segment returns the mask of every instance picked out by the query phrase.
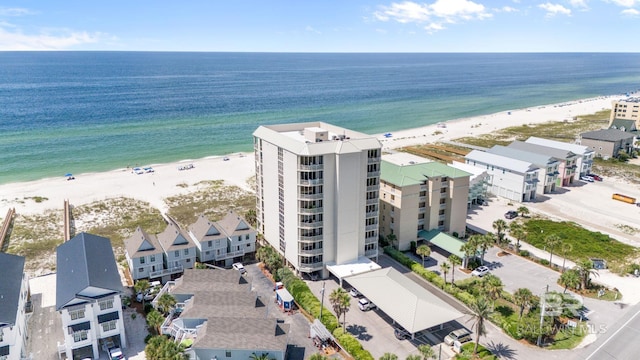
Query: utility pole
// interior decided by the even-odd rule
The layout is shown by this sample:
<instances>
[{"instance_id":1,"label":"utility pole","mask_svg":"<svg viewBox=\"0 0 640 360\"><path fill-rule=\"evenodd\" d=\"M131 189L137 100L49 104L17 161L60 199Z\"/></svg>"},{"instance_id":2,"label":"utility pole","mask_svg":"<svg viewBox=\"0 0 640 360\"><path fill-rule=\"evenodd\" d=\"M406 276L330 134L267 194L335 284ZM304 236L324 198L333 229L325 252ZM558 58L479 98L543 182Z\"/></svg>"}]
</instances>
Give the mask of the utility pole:
<instances>
[{"instance_id":1,"label":"utility pole","mask_svg":"<svg viewBox=\"0 0 640 360\"><path fill-rule=\"evenodd\" d=\"M325 287L325 281L323 281L322 286L322 288L320 292L321 294L321 301L320 316L319 316L321 323L322 321L322 316L324 299Z\"/></svg>"},{"instance_id":2,"label":"utility pole","mask_svg":"<svg viewBox=\"0 0 640 360\"><path fill-rule=\"evenodd\" d=\"M548 292L548 288L549 286L547 284L546 289L544 294L543 294L541 311L540 322L540 326L539 333L537 341L537 346L541 348L542 336L542 331L544 319L545 310L546 302L546 295Z\"/></svg>"}]
</instances>

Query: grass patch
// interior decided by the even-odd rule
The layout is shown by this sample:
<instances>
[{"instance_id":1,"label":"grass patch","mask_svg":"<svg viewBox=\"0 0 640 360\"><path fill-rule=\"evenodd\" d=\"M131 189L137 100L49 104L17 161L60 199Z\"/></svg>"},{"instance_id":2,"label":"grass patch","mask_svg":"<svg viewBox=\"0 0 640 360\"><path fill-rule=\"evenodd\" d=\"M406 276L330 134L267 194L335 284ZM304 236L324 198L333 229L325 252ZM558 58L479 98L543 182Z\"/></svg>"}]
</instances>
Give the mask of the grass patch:
<instances>
[{"instance_id":1,"label":"grass patch","mask_svg":"<svg viewBox=\"0 0 640 360\"><path fill-rule=\"evenodd\" d=\"M16 214L10 236L7 237L6 252L17 255L24 256L26 259L25 267L27 271L34 271L40 269L55 269L55 248L63 242L63 226L62 209L58 210L50 210L41 214L31 215L26 215Z\"/></svg>"},{"instance_id":2,"label":"grass patch","mask_svg":"<svg viewBox=\"0 0 640 360\"><path fill-rule=\"evenodd\" d=\"M490 351L480 344L478 344L477 350L477 354L474 356L472 353L475 346L475 342L469 342L461 345L461 353L456 355L453 359L460 360L498 360L497 356L492 354Z\"/></svg>"},{"instance_id":3,"label":"grass patch","mask_svg":"<svg viewBox=\"0 0 640 360\"><path fill-rule=\"evenodd\" d=\"M595 158L592 167L592 172L605 177L617 177L634 184L640 184L640 166L637 165L619 161L614 158L610 158L607 160L600 158Z\"/></svg>"},{"instance_id":4,"label":"grass patch","mask_svg":"<svg viewBox=\"0 0 640 360\"><path fill-rule=\"evenodd\" d=\"M528 235L527 242L536 247L541 249L545 249L544 238L550 234L554 234L560 237L562 241L572 245L572 249L567 254L567 258L574 260L589 258L600 258L610 261L622 259L626 259L637 254L637 250L632 246L620 242L607 235L597 232L590 231L573 222L558 222L542 219L530 219L524 223ZM553 253L559 254L559 247L557 247Z\"/></svg>"},{"instance_id":5,"label":"grass patch","mask_svg":"<svg viewBox=\"0 0 640 360\"><path fill-rule=\"evenodd\" d=\"M556 332L553 343L549 344L546 348L551 350L566 349L571 349L577 347L584 338L588 332L588 327L583 323L579 323L576 328L572 328L568 327Z\"/></svg>"},{"instance_id":6,"label":"grass patch","mask_svg":"<svg viewBox=\"0 0 640 360\"><path fill-rule=\"evenodd\" d=\"M46 197L40 196L35 196L31 197L24 197L25 200L32 200L37 203L41 203L45 201L50 200Z\"/></svg>"}]
</instances>

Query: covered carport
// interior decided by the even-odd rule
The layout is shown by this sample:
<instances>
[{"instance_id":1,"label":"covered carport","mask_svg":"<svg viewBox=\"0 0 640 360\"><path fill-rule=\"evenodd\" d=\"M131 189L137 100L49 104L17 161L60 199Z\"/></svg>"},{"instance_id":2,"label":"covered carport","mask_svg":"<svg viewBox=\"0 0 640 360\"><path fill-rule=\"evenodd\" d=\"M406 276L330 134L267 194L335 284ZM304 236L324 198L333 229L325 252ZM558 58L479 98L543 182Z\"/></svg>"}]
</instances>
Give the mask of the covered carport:
<instances>
[{"instance_id":1,"label":"covered carport","mask_svg":"<svg viewBox=\"0 0 640 360\"><path fill-rule=\"evenodd\" d=\"M331 263L326 265L327 270L337 278L338 278L340 284L342 287L342 282L345 278L356 275L380 269L382 267L370 259L366 257L359 257L359 258L345 263L339 264Z\"/></svg>"},{"instance_id":2,"label":"covered carport","mask_svg":"<svg viewBox=\"0 0 640 360\"><path fill-rule=\"evenodd\" d=\"M417 332L437 326L465 316L448 304L421 286L393 268L388 267L348 277L347 281L354 286L380 309L386 313L393 321L401 326L414 337Z\"/></svg>"},{"instance_id":3,"label":"covered carport","mask_svg":"<svg viewBox=\"0 0 640 360\"><path fill-rule=\"evenodd\" d=\"M461 246L466 242L436 229L428 231L422 230L418 232L418 242L423 239L426 243L437 247L449 253L457 256L464 260L465 254L460 250Z\"/></svg>"}]
</instances>

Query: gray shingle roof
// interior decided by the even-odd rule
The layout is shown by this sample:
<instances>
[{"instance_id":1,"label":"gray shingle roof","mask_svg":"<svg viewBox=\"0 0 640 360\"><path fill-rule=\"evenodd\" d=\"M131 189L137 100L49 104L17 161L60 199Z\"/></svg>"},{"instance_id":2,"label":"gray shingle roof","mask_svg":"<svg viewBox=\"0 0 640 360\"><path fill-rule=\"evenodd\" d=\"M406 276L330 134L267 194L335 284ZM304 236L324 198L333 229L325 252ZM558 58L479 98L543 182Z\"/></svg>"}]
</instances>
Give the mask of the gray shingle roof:
<instances>
[{"instance_id":1,"label":"gray shingle roof","mask_svg":"<svg viewBox=\"0 0 640 360\"><path fill-rule=\"evenodd\" d=\"M621 130L627 132L628 132L636 131L636 121L634 120L622 119L614 119L611 124L610 129L614 129Z\"/></svg>"},{"instance_id":2,"label":"gray shingle roof","mask_svg":"<svg viewBox=\"0 0 640 360\"><path fill-rule=\"evenodd\" d=\"M135 258L150 255L163 253L163 250L156 236L147 233L139 227L138 227L132 235L132 236L124 240L126 250L130 258Z\"/></svg>"},{"instance_id":3,"label":"gray shingle roof","mask_svg":"<svg viewBox=\"0 0 640 360\"><path fill-rule=\"evenodd\" d=\"M603 129L599 130L582 133L581 136L584 139L600 140L601 141L616 142L618 141L632 139L635 135L624 131L613 129Z\"/></svg>"},{"instance_id":4,"label":"gray shingle roof","mask_svg":"<svg viewBox=\"0 0 640 360\"><path fill-rule=\"evenodd\" d=\"M194 235L196 239L200 242L219 239L224 238L226 239L227 235L223 233L216 223L211 221L203 214L198 217L195 223L191 224L189 227L189 231Z\"/></svg>"},{"instance_id":5,"label":"gray shingle roof","mask_svg":"<svg viewBox=\"0 0 640 360\"><path fill-rule=\"evenodd\" d=\"M96 288L113 293L121 293L123 288L111 244L109 239L83 232L57 247L57 259L56 309L60 310L84 290L90 287Z\"/></svg>"},{"instance_id":6,"label":"gray shingle roof","mask_svg":"<svg viewBox=\"0 0 640 360\"><path fill-rule=\"evenodd\" d=\"M17 315L24 270L25 258L21 256L13 255L4 253L0 253L0 267L2 275L0 279L0 324L8 324L11 326L15 325Z\"/></svg>"},{"instance_id":7,"label":"gray shingle roof","mask_svg":"<svg viewBox=\"0 0 640 360\"><path fill-rule=\"evenodd\" d=\"M290 324L278 324L275 318L255 318L250 321L240 321L236 318L228 317L210 317L207 322L206 335L201 337L198 337L193 346L196 349L244 349L248 350L259 349L263 351L271 350L284 352L287 346L288 335Z\"/></svg>"},{"instance_id":8,"label":"gray shingle roof","mask_svg":"<svg viewBox=\"0 0 640 360\"><path fill-rule=\"evenodd\" d=\"M157 236L158 240L165 252L180 250L187 248L195 247L196 246L191 237L187 234L176 224L170 220L165 230Z\"/></svg>"},{"instance_id":9,"label":"gray shingle roof","mask_svg":"<svg viewBox=\"0 0 640 360\"><path fill-rule=\"evenodd\" d=\"M234 236L247 234L255 231L248 223L246 220L233 211L230 211L223 219L217 222L222 229L226 232L228 236Z\"/></svg>"}]
</instances>

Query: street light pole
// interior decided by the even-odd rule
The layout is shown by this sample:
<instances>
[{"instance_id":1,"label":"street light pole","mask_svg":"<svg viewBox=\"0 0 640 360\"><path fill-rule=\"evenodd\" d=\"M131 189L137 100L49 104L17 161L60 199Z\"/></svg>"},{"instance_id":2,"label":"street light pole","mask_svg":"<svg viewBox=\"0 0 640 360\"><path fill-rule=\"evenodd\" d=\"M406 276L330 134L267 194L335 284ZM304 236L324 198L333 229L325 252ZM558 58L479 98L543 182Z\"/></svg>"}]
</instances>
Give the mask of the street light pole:
<instances>
[{"instance_id":1,"label":"street light pole","mask_svg":"<svg viewBox=\"0 0 640 360\"><path fill-rule=\"evenodd\" d=\"M322 316L324 299L325 287L325 283L323 280L321 292L321 301L320 316L319 316L321 323L322 321Z\"/></svg>"},{"instance_id":2,"label":"street light pole","mask_svg":"<svg viewBox=\"0 0 640 360\"><path fill-rule=\"evenodd\" d=\"M542 334L542 330L543 326L545 309L546 303L546 295L548 291L548 284L546 287L545 293L543 294L541 311L540 322L540 326L539 333L537 341L537 347L541 347Z\"/></svg>"}]
</instances>

